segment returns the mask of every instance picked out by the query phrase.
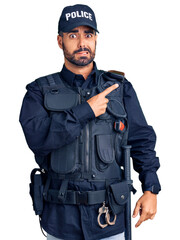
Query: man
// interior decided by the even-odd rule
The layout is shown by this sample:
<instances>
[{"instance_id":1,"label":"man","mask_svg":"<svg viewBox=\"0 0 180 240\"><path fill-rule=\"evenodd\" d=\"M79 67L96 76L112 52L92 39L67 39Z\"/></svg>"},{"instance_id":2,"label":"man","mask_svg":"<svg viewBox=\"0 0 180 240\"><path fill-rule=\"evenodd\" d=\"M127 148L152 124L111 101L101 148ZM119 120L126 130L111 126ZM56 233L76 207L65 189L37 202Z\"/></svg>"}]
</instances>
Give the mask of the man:
<instances>
[{"instance_id":1,"label":"man","mask_svg":"<svg viewBox=\"0 0 180 240\"><path fill-rule=\"evenodd\" d=\"M113 74L98 70L94 61L98 31L94 12L87 5L75 5L64 8L59 21L57 42L64 54L64 65L61 72L40 78L26 86L27 92L24 98L20 116L20 121L29 147L34 152L36 161L40 165L40 170L36 169L32 171L30 190L36 214L40 215L41 225L48 234L47 240L58 239L70 240L124 239L125 225L124 207L129 194L128 193L132 186L122 179L124 174L120 166L123 165L123 146L127 144L132 146L131 153L135 170L139 173L139 178L142 183L143 195L138 201L133 213L134 218L140 213L140 217L135 227L140 226L143 221L154 218L156 213L157 195L160 190L160 186L156 172L159 167L159 161L154 150L156 138L152 127L147 124L136 95L131 83L126 80L122 74ZM42 174L35 174L38 170Z\"/></svg>"}]
</instances>

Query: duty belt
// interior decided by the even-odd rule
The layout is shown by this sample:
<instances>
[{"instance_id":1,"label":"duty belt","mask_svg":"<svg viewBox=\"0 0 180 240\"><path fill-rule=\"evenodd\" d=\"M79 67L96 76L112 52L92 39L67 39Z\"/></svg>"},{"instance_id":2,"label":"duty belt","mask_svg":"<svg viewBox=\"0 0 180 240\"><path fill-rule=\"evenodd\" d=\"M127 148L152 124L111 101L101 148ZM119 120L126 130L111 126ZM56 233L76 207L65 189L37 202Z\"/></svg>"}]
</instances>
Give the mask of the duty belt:
<instances>
[{"instance_id":1,"label":"duty belt","mask_svg":"<svg viewBox=\"0 0 180 240\"><path fill-rule=\"evenodd\" d=\"M67 190L68 180L64 180L61 185L60 190L50 189L49 189L45 187L43 194L45 200L49 202L57 203L62 204L81 205L81 204L88 205L100 204L107 200L107 189L100 190L94 191L83 191L85 192L71 190ZM126 182L129 193L131 190L135 195L136 190L134 188L132 184L132 180ZM123 183L118 183L118 184L110 185L114 190L115 193L116 191L119 195L121 189L119 188L118 187L118 185ZM122 195L120 199L124 199L124 195ZM112 186L117 186L117 188L118 189L114 189L114 187Z\"/></svg>"},{"instance_id":2,"label":"duty belt","mask_svg":"<svg viewBox=\"0 0 180 240\"><path fill-rule=\"evenodd\" d=\"M92 191L81 192L79 191L68 190L65 192L59 192L58 190L50 189L45 193L43 194L46 201L51 202L62 204L81 205L81 204L88 205L99 204L105 201L106 195L106 190Z\"/></svg>"}]
</instances>

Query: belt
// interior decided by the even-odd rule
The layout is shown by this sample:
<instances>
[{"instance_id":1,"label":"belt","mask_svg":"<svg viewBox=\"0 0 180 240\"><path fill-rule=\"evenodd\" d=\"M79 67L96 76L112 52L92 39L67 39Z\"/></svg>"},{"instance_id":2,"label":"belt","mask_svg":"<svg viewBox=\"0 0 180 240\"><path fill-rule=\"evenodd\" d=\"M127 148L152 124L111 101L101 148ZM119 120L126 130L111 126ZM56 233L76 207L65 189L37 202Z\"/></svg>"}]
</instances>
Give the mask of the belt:
<instances>
[{"instance_id":1,"label":"belt","mask_svg":"<svg viewBox=\"0 0 180 240\"><path fill-rule=\"evenodd\" d=\"M64 193L59 194L59 190L49 189L45 195L44 193L44 199L49 202L57 203L62 204L80 205L82 204L86 205L90 205L102 203L105 201L106 195L106 190L92 191L88 191L84 192L68 190Z\"/></svg>"}]
</instances>

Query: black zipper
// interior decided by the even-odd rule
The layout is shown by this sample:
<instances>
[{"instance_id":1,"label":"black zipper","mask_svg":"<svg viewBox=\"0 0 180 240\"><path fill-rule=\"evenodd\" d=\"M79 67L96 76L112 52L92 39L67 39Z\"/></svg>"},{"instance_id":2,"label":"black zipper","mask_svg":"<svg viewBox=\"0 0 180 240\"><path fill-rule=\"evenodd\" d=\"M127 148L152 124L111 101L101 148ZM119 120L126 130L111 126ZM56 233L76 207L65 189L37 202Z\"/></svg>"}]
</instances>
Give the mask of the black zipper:
<instances>
[{"instance_id":1,"label":"black zipper","mask_svg":"<svg viewBox=\"0 0 180 240\"><path fill-rule=\"evenodd\" d=\"M84 167L83 168L84 172L87 173L89 172L89 144L90 146L89 142L90 140L89 133L90 135L89 127L89 123L87 123L83 130L81 132L80 138L83 142L84 146L84 149L82 149L81 154L83 150L83 153L85 153L81 155L82 157L82 163ZM85 102L85 98L86 97L82 98L82 93L80 90L79 100L80 104L83 102Z\"/></svg>"},{"instance_id":2,"label":"black zipper","mask_svg":"<svg viewBox=\"0 0 180 240\"><path fill-rule=\"evenodd\" d=\"M88 122L85 128L85 159L84 170L86 173L89 172L89 124Z\"/></svg>"}]
</instances>

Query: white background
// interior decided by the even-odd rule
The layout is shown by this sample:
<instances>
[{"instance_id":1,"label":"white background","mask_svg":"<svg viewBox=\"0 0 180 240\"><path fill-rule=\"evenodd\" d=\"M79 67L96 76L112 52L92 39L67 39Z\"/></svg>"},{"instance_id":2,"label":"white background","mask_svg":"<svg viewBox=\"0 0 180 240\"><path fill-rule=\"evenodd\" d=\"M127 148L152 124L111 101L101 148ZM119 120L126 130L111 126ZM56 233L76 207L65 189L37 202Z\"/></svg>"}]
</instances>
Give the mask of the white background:
<instances>
[{"instance_id":1,"label":"white background","mask_svg":"<svg viewBox=\"0 0 180 240\"><path fill-rule=\"evenodd\" d=\"M179 6L179 1L171 0L124 0L99 1L91 0L87 1L59 0L48 0L14 1L1 1L0 12L0 36L1 80L0 86L1 126L1 141L0 208L1 229L0 234L3 239L17 239L21 240L44 239L39 228L38 219L33 212L29 195L29 175L32 168L36 167L32 152L28 148L18 120L20 108L25 91L26 84L41 76L61 70L63 62L63 55L56 42L58 19L64 6L79 3L89 4L95 12L100 33L98 37L96 60L98 68L106 70L113 69L124 71L128 80L131 81L136 90L142 107L149 124L153 126L158 137L156 146L157 154L160 158L161 167L158 173L162 187L162 191L158 197L158 212L154 220L143 223L141 227L136 230L134 226L138 219L132 221L133 240L147 239L180 239L179 232L179 216L180 212L179 185L180 167L179 160L180 118L179 110L180 96L179 91L180 87L179 83L180 77L179 69L180 53L180 44L179 25L180 21ZM137 194L132 197L132 208L141 195L141 188L137 173L132 171L135 186L138 190Z\"/></svg>"}]
</instances>

